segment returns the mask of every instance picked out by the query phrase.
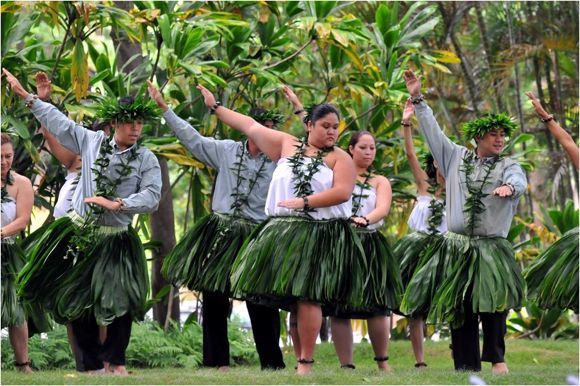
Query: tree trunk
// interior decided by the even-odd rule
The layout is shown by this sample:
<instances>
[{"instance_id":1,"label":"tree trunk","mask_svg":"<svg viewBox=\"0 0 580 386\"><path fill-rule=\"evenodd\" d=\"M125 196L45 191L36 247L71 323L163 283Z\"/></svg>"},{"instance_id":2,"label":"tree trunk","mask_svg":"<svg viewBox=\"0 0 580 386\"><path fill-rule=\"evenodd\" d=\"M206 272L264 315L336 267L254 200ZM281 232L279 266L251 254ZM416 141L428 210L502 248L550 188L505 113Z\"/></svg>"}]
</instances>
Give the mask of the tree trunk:
<instances>
[{"instance_id":1,"label":"tree trunk","mask_svg":"<svg viewBox=\"0 0 580 386\"><path fill-rule=\"evenodd\" d=\"M169 174L167 160L162 157L158 158L161 167L163 188L158 210L151 217L150 223L152 239L161 242L160 247L155 249L153 253L153 262L151 271L152 289L153 297L164 287L169 284L161 275L161 269L164 257L171 251L176 244L172 195L170 187ZM169 318L179 322L180 311L179 302L179 289L174 287L170 294L162 301L153 305L153 319L163 326L166 326L167 315L170 308L170 313ZM169 308L168 305L171 294L174 297Z\"/></svg>"}]
</instances>

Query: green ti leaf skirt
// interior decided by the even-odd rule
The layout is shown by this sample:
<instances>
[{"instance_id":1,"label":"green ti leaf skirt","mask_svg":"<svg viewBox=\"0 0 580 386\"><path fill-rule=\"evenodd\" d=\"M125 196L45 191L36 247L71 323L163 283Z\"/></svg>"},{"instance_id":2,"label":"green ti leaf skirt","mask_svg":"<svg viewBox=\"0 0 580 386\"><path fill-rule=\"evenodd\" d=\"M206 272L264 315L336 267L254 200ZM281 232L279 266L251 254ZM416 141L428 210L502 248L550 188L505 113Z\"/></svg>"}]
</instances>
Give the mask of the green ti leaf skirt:
<instances>
[{"instance_id":1,"label":"green ti leaf skirt","mask_svg":"<svg viewBox=\"0 0 580 386\"><path fill-rule=\"evenodd\" d=\"M302 217L271 217L257 227L244 244L234 263L232 271L232 292L235 297L248 299L260 303L288 310L299 300L317 303L323 306L345 306L357 308L367 306L364 290L369 279L366 275L369 271L361 241L346 219L313 220Z\"/></svg>"},{"instance_id":2,"label":"green ti leaf skirt","mask_svg":"<svg viewBox=\"0 0 580 386\"><path fill-rule=\"evenodd\" d=\"M199 220L183 237L171 252L165 257L162 272L165 278L175 286L187 286L190 290L229 293L230 286L229 281L232 265L234 260L245 240L251 233L257 224L249 220L216 213L212 213Z\"/></svg>"},{"instance_id":3,"label":"green ti leaf skirt","mask_svg":"<svg viewBox=\"0 0 580 386\"><path fill-rule=\"evenodd\" d=\"M495 313L520 308L525 296L525 285L520 268L515 260L512 245L506 239L498 237L487 238L481 237L469 237L448 231L442 238L432 245L423 258L430 261L441 261L441 282L434 294L428 318L429 323L443 322L449 323L453 329L463 326L466 305L471 307L473 313ZM419 267L413 276L405 295L410 294L413 288L420 289L422 281L431 275L429 263ZM407 308L413 310L418 298L409 296L407 300Z\"/></svg>"},{"instance_id":4,"label":"green ti leaf skirt","mask_svg":"<svg viewBox=\"0 0 580 386\"><path fill-rule=\"evenodd\" d=\"M575 313L579 312L578 280L579 272L579 226L567 232L558 240L544 251L523 273L528 286L528 297L538 302L539 306L546 309L554 308L567 309L572 309Z\"/></svg>"}]
</instances>

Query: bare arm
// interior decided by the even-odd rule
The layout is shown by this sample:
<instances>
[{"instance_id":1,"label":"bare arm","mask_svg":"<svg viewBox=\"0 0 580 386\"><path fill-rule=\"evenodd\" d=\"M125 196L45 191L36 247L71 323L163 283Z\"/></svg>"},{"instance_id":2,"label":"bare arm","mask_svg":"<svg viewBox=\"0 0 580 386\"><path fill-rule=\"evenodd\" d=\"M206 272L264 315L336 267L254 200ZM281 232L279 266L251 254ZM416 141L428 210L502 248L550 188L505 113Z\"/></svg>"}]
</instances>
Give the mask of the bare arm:
<instances>
[{"instance_id":1,"label":"bare arm","mask_svg":"<svg viewBox=\"0 0 580 386\"><path fill-rule=\"evenodd\" d=\"M42 133L51 152L57 159L66 169L70 169L74 164L77 158L77 155L60 144L57 140L46 128L42 127Z\"/></svg>"},{"instance_id":2,"label":"bare arm","mask_svg":"<svg viewBox=\"0 0 580 386\"><path fill-rule=\"evenodd\" d=\"M579 170L580 155L579 148L569 133L565 130L553 119L552 119L545 123L549 131L564 149L576 168L576 170ZM539 101L532 92L527 92L526 94L529 98L536 112L543 120L551 116L545 110Z\"/></svg>"},{"instance_id":3,"label":"bare arm","mask_svg":"<svg viewBox=\"0 0 580 386\"><path fill-rule=\"evenodd\" d=\"M385 218L389 214L390 208L392 201L392 191L391 186L389 181L386 177L382 176L376 176L375 178L377 179L376 192L377 196L375 209L365 216L369 220L369 224L373 224L378 222Z\"/></svg>"},{"instance_id":4,"label":"bare arm","mask_svg":"<svg viewBox=\"0 0 580 386\"><path fill-rule=\"evenodd\" d=\"M403 115L403 134L406 154L411 171L414 177L417 188L420 195L426 195L428 191L428 176L422 168L416 154L413 142L412 131L410 123L410 119L413 113L413 105L411 101L407 100L405 104L405 107ZM408 127L404 124L409 124Z\"/></svg>"},{"instance_id":5,"label":"bare arm","mask_svg":"<svg viewBox=\"0 0 580 386\"><path fill-rule=\"evenodd\" d=\"M13 236L25 229L29 223L34 200L34 195L31 183L29 179L20 175L14 174L16 187L17 187L16 202L16 217L12 222L1 228L0 234L4 237Z\"/></svg>"},{"instance_id":6,"label":"bare arm","mask_svg":"<svg viewBox=\"0 0 580 386\"><path fill-rule=\"evenodd\" d=\"M222 106L215 109L216 117L229 126L243 133L255 142L262 152L275 162L282 157L284 147L293 145L297 141L296 138L288 134L267 128L258 123L252 118L234 111ZM206 106L212 108L217 104L213 94L202 85L197 86L203 95Z\"/></svg>"},{"instance_id":7,"label":"bare arm","mask_svg":"<svg viewBox=\"0 0 580 386\"><path fill-rule=\"evenodd\" d=\"M287 100L292 104L293 108L293 113L298 116L302 124L306 127L306 123L305 125L304 120L306 113L302 104L297 96L289 86L284 85L282 90ZM297 114L295 113L300 112Z\"/></svg>"}]
</instances>

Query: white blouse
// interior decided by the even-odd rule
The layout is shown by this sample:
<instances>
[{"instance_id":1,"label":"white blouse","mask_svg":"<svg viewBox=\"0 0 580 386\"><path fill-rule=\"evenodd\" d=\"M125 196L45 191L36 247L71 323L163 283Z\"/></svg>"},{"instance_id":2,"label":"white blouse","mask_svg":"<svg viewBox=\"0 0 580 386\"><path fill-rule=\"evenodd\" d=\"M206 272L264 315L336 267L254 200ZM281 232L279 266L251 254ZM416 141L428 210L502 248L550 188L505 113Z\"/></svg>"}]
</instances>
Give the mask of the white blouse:
<instances>
[{"instance_id":1,"label":"white blouse","mask_svg":"<svg viewBox=\"0 0 580 386\"><path fill-rule=\"evenodd\" d=\"M353 206L357 204L360 199L360 205L357 211L354 215L358 217L366 216L376 208L377 197L375 188L371 186L371 189L365 188L359 185L355 185L352 198ZM384 222L384 219L382 219L374 224L370 224L366 229L377 229L383 226Z\"/></svg>"},{"instance_id":2,"label":"white blouse","mask_svg":"<svg viewBox=\"0 0 580 386\"><path fill-rule=\"evenodd\" d=\"M72 207L72 198L76 185L74 182L78 174L77 172L68 172L64 183L59 192L57 202L56 202L53 214L55 218L59 218L65 215Z\"/></svg>"},{"instance_id":3,"label":"white blouse","mask_svg":"<svg viewBox=\"0 0 580 386\"><path fill-rule=\"evenodd\" d=\"M295 198L294 189L295 178L292 171L292 167L287 158L281 158L278 162L270 184L265 207L265 211L268 216L300 216L304 214L298 210L279 207L278 203L285 200ZM351 199L346 202L328 207L314 209L317 211L308 213L316 220L340 218L350 218L352 208ZM334 175L332 171L324 162L313 176L311 182L311 187L314 193L319 193L332 188ZM306 173L306 166L313 161L311 157L304 157L303 171Z\"/></svg>"},{"instance_id":4,"label":"white blouse","mask_svg":"<svg viewBox=\"0 0 580 386\"><path fill-rule=\"evenodd\" d=\"M429 224L428 222L431 215L431 210L428 208L433 197L425 195L417 196L417 202L415 205L407 222L411 229L422 232L429 233ZM442 234L447 231L446 213L444 209L443 213L443 217L441 223L437 228L438 232ZM437 201L441 202L440 200Z\"/></svg>"}]
</instances>

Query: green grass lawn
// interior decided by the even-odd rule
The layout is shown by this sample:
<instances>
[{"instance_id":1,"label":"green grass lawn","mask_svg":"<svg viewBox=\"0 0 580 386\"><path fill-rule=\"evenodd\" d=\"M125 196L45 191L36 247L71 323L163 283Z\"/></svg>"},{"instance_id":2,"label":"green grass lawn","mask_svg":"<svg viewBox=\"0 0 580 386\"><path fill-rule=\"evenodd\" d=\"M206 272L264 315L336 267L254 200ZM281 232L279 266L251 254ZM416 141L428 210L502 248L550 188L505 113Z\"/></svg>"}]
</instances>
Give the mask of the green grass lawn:
<instances>
[{"instance_id":1,"label":"green grass lawn","mask_svg":"<svg viewBox=\"0 0 580 386\"><path fill-rule=\"evenodd\" d=\"M12 371L1 371L1 384L201 384L467 384L470 373L461 373L453 371L453 366L448 347L449 342L426 342L426 360L430 367L420 371L413 368L414 361L409 341L393 341L390 346L390 364L393 369L392 373L381 373L376 370L370 345L366 343L356 344L355 353L356 370L340 370L332 344L321 344L316 349L314 373L308 376L298 376L294 374L295 359L291 352L286 352L286 363L288 368L282 371L260 371L259 366L233 367L225 374L213 369L168 368L164 369L130 369L134 373L127 377L99 376L82 375L70 370L38 372L30 375L25 375ZM579 367L578 341L554 341L506 340L506 360L510 369L510 374L503 376L492 376L488 362L483 364L483 370L477 375L490 384L564 384L567 375L578 375Z\"/></svg>"}]
</instances>

